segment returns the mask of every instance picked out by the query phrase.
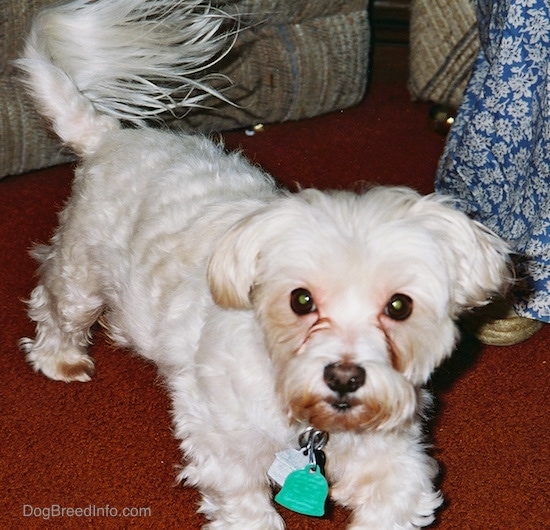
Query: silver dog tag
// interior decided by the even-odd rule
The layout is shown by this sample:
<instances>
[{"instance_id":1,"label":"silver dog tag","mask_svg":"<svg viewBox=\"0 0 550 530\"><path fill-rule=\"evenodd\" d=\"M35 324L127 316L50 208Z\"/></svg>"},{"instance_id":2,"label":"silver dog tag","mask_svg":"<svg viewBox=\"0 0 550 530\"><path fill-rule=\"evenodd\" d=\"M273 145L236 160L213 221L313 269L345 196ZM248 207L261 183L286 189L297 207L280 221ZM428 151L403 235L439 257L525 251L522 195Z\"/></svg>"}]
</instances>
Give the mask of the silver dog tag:
<instances>
[{"instance_id":1,"label":"silver dog tag","mask_svg":"<svg viewBox=\"0 0 550 530\"><path fill-rule=\"evenodd\" d=\"M272 481L280 487L282 487L289 474L294 471L305 468L309 462L309 456L302 453L304 451L291 448L277 453L273 462L268 471L268 475Z\"/></svg>"}]
</instances>

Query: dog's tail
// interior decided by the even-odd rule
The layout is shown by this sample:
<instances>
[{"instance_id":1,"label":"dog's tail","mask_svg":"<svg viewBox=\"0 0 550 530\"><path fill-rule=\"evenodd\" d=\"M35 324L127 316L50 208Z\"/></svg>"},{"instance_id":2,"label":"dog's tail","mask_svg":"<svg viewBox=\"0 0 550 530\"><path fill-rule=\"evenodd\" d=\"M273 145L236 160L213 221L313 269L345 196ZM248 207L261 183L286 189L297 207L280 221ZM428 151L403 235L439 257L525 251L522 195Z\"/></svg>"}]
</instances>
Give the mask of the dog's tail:
<instances>
[{"instance_id":1,"label":"dog's tail","mask_svg":"<svg viewBox=\"0 0 550 530\"><path fill-rule=\"evenodd\" d=\"M46 9L37 16L32 27L23 56L17 63L26 74L25 81L41 113L52 123L55 133L80 156L93 152L105 131L120 127L122 120L140 126L168 111L179 117L194 107L201 106L205 97L210 94L225 99L223 95L211 87L212 78L221 77L206 72L230 50L238 24L237 20L203 0L75 0L68 4Z\"/></svg>"}]
</instances>

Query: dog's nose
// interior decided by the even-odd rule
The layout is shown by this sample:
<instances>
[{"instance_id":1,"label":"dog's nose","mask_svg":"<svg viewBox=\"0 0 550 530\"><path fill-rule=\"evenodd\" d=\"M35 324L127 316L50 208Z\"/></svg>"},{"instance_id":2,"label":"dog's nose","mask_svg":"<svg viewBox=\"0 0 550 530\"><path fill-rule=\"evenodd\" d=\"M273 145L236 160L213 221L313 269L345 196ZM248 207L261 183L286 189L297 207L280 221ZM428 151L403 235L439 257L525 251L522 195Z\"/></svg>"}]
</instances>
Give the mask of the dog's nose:
<instances>
[{"instance_id":1,"label":"dog's nose","mask_svg":"<svg viewBox=\"0 0 550 530\"><path fill-rule=\"evenodd\" d=\"M363 367L350 363L332 363L334 364L327 365L324 370L324 380L328 387L339 394L343 395L354 392L364 385L366 380L366 373Z\"/></svg>"}]
</instances>

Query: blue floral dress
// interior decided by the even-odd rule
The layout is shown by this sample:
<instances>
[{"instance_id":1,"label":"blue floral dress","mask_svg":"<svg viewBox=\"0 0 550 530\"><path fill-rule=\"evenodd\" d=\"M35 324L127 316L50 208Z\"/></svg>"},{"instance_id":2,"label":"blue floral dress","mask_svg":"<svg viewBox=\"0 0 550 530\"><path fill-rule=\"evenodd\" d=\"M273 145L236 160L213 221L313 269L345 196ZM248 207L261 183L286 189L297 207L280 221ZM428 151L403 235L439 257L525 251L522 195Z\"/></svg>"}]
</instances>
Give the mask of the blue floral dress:
<instances>
[{"instance_id":1,"label":"blue floral dress","mask_svg":"<svg viewBox=\"0 0 550 530\"><path fill-rule=\"evenodd\" d=\"M515 310L521 315L546 322L550 322L550 0L478 0L477 4L481 49L455 122L449 134L444 153L440 161L435 186L437 191L461 198L467 211L510 243L519 254L517 270L520 281L513 294Z\"/></svg>"}]
</instances>

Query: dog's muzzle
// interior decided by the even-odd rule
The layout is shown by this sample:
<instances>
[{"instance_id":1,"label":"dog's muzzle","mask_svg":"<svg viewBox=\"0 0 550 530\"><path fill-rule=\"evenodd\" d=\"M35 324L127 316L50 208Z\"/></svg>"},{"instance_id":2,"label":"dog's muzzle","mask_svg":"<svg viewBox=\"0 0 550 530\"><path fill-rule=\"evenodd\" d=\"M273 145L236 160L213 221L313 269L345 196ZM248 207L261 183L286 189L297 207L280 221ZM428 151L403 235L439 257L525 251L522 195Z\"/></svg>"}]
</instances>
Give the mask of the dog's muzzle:
<instances>
[{"instance_id":1,"label":"dog's muzzle","mask_svg":"<svg viewBox=\"0 0 550 530\"><path fill-rule=\"evenodd\" d=\"M364 385L366 381L366 373L365 369L358 365L350 363L332 363L325 367L323 376L326 384L330 389L338 394L338 398L331 405L336 409L343 411L353 406L350 394L352 394Z\"/></svg>"}]
</instances>

